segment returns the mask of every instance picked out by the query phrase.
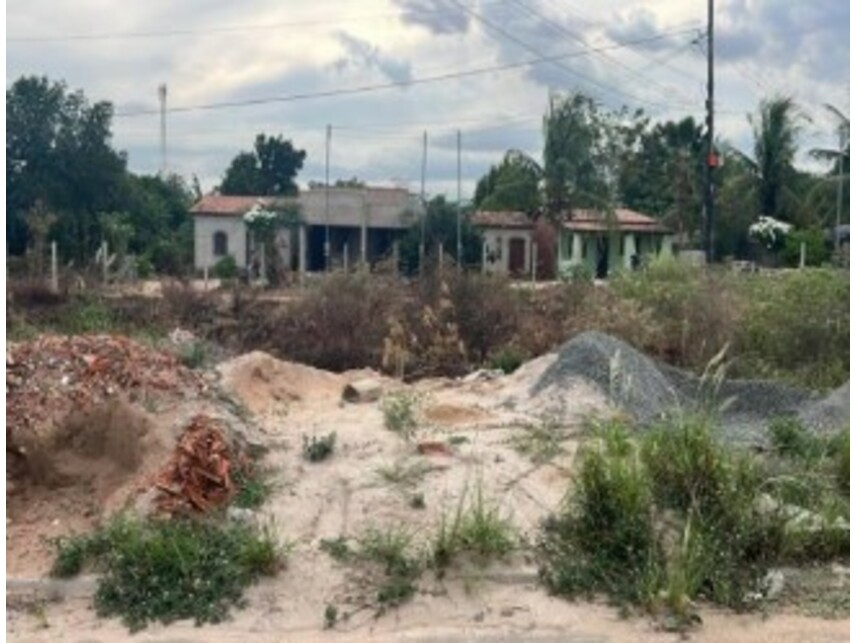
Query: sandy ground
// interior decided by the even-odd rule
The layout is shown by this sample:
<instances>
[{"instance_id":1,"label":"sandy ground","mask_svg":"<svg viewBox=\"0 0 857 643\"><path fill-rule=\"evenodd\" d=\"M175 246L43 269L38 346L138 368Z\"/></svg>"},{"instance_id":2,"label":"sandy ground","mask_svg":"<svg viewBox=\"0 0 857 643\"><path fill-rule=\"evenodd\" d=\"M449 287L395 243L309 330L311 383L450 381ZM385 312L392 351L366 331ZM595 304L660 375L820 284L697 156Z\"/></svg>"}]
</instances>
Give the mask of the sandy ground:
<instances>
[{"instance_id":1,"label":"sandy ground","mask_svg":"<svg viewBox=\"0 0 857 643\"><path fill-rule=\"evenodd\" d=\"M76 598L32 608L10 609L6 631L12 641L246 641L445 641L678 641L678 635L657 631L651 622L640 618L621 620L614 608L598 604L573 603L549 597L536 582L535 569L522 557L489 569L454 568L441 582L426 573L414 600L378 619L370 612L357 612L333 631L323 631L323 611L330 603L346 608L354 598L348 570L319 549L320 539L358 535L370 527L405 526L416 543L427 541L442 515L455 509L462 494L472 494L477 486L512 519L525 538L533 536L541 519L560 504L568 485L568 471L577 443L572 425L564 454L548 465L536 466L514 450L511 440L525 423L539 420L500 403L520 393L523 377L466 383L430 379L415 386L423 421L416 437L410 442L385 429L379 403L349 404L340 401L341 390L348 382L368 375L365 371L337 375L277 360L256 352L221 366L222 386L255 415L260 431L256 437L270 448L264 462L277 472L278 490L261 511L291 548L287 569L276 578L262 582L248 591L249 606L222 625L197 628L187 623L151 627L131 638L119 622L96 619L86 599ZM769 618L703 611L704 626L690 636L698 641L847 641L850 623L779 614ZM300 455L304 436L323 435L337 433L336 451L330 459L314 465ZM418 463L427 471L413 487L393 484L380 477L381 469ZM452 436L466 438L447 455L419 456L414 445L422 440L445 441ZM36 576L45 572L43 559L38 565L21 562L11 568L18 575ZM581 407L596 411L603 402L579 391ZM425 510L411 508L409 501L414 492L425 496ZM403 387L400 383L381 378L386 391Z\"/></svg>"}]
</instances>

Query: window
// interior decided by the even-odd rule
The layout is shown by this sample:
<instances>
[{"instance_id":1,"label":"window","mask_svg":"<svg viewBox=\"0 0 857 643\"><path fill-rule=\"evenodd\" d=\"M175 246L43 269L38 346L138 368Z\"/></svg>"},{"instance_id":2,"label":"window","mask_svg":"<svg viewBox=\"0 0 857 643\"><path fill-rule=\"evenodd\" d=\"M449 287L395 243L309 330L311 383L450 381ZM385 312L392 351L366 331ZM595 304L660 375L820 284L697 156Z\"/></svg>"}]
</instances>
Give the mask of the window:
<instances>
[{"instance_id":1,"label":"window","mask_svg":"<svg viewBox=\"0 0 857 643\"><path fill-rule=\"evenodd\" d=\"M222 231L216 231L213 236L213 254L218 257L222 257L228 254L228 237L226 233Z\"/></svg>"}]
</instances>

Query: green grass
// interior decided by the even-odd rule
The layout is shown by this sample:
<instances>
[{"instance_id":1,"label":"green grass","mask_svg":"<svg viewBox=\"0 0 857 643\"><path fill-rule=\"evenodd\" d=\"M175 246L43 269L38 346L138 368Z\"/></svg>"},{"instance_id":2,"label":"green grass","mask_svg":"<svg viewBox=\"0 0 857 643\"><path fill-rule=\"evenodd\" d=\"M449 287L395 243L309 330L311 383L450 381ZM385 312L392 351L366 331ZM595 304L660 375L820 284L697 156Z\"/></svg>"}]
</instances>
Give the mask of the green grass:
<instances>
[{"instance_id":1,"label":"green grass","mask_svg":"<svg viewBox=\"0 0 857 643\"><path fill-rule=\"evenodd\" d=\"M400 605L408 600L416 593L418 580L422 572L422 563L419 557L412 554L412 534L403 527L391 527L383 530L374 528L367 531L358 538L354 551L355 560L371 563L379 567L383 574L377 585L375 598L380 612Z\"/></svg>"},{"instance_id":2,"label":"green grass","mask_svg":"<svg viewBox=\"0 0 857 643\"><path fill-rule=\"evenodd\" d=\"M520 454L528 458L535 464L544 464L567 452L562 444L567 437L566 433L562 430L557 419L550 417L544 417L536 424L525 426L522 431L512 438L512 446Z\"/></svg>"},{"instance_id":3,"label":"green grass","mask_svg":"<svg viewBox=\"0 0 857 643\"><path fill-rule=\"evenodd\" d=\"M193 341L181 347L178 354L180 362L185 366L192 369L202 369L210 360L209 350L205 343L201 341Z\"/></svg>"},{"instance_id":4,"label":"green grass","mask_svg":"<svg viewBox=\"0 0 857 643\"><path fill-rule=\"evenodd\" d=\"M408 490L412 489L421 483L425 476L431 469L431 466L421 458L410 462L399 460L390 465L386 465L379 467L376 471L379 478L384 482L404 490Z\"/></svg>"},{"instance_id":5,"label":"green grass","mask_svg":"<svg viewBox=\"0 0 857 643\"><path fill-rule=\"evenodd\" d=\"M231 503L237 507L247 509L256 509L263 505L277 488L274 478L274 473L272 469L260 467L255 463L243 471L239 471L233 478L238 490Z\"/></svg>"},{"instance_id":6,"label":"green grass","mask_svg":"<svg viewBox=\"0 0 857 643\"><path fill-rule=\"evenodd\" d=\"M220 622L227 617L232 606L243 606L243 590L262 576L275 575L284 559L284 550L268 531L229 522L191 519L141 521L129 518L117 518L94 534L59 540L52 575L64 577L74 575L87 566L101 573L94 601L97 614L103 617L118 616L131 631L136 631L155 621L166 623L190 617L198 624Z\"/></svg>"},{"instance_id":7,"label":"green grass","mask_svg":"<svg viewBox=\"0 0 857 643\"><path fill-rule=\"evenodd\" d=\"M683 417L662 423L637 439L616 422L600 430L582 449L566 505L544 523L537 549L542 579L553 593L574 597L604 594L619 605L636 606L658 613L670 627L684 628L695 621L694 602L704 600L738 609L748 609L766 571L777 565L835 560L848 556L848 530L841 527L848 516L847 498L839 481L848 442L841 436L817 446L798 427L779 425L772 440L778 446L772 459L732 450L712 437L706 417ZM768 508L760 501L767 495Z\"/></svg>"},{"instance_id":8,"label":"green grass","mask_svg":"<svg viewBox=\"0 0 857 643\"><path fill-rule=\"evenodd\" d=\"M320 549L329 554L332 558L338 562L345 562L351 558L352 552L347 539L343 535L333 539L322 539L320 542Z\"/></svg>"}]
</instances>

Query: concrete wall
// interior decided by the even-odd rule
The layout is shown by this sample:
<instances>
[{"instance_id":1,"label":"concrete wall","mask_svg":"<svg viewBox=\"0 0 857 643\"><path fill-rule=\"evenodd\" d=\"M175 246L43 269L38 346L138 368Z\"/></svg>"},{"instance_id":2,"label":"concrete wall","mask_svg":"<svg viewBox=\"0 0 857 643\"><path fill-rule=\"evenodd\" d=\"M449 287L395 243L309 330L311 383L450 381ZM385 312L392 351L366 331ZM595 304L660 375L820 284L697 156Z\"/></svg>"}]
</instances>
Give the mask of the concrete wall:
<instances>
[{"instance_id":1,"label":"concrete wall","mask_svg":"<svg viewBox=\"0 0 857 643\"><path fill-rule=\"evenodd\" d=\"M214 234L219 231L225 232L228 240L228 254L232 255L239 267L245 267L247 263L247 239L245 226L241 218L208 216L194 215L194 264L197 269L212 268L222 257L214 256Z\"/></svg>"},{"instance_id":2,"label":"concrete wall","mask_svg":"<svg viewBox=\"0 0 857 643\"><path fill-rule=\"evenodd\" d=\"M531 257L533 236L531 230L519 229L503 229L497 228L491 229L481 228L485 247L483 254L484 260L484 271L490 274L509 275L509 261L510 257L509 242L513 239L522 239L525 243L524 266L524 273L529 275L531 268Z\"/></svg>"},{"instance_id":3,"label":"concrete wall","mask_svg":"<svg viewBox=\"0 0 857 643\"><path fill-rule=\"evenodd\" d=\"M672 255L672 240L670 236L647 233L577 233L567 230L562 230L558 240L558 255L557 267L560 274L578 265L586 266L593 274L597 274L598 250L598 238L608 236L608 275L618 271L630 269L633 255L638 254L642 261L655 256Z\"/></svg>"},{"instance_id":4,"label":"concrete wall","mask_svg":"<svg viewBox=\"0 0 857 643\"><path fill-rule=\"evenodd\" d=\"M328 197L324 188L314 188L299 194L298 199L303 219L311 225L352 226L366 225L370 227L391 228L408 228L415 219L409 216L405 213L422 211L418 200L403 190L344 188L330 188Z\"/></svg>"}]
</instances>

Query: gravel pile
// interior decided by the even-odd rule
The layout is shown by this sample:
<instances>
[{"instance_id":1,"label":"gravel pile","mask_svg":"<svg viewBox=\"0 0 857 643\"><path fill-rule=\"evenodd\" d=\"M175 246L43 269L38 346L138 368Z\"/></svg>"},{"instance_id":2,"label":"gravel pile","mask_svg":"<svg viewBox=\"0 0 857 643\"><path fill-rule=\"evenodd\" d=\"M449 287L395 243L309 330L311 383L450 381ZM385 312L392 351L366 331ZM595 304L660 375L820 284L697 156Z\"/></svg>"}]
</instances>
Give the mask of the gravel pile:
<instances>
[{"instance_id":1,"label":"gravel pile","mask_svg":"<svg viewBox=\"0 0 857 643\"><path fill-rule=\"evenodd\" d=\"M758 380L725 380L714 392L710 383L691 373L656 362L621 340L598 332L585 332L574 337L561 347L545 367L529 371L529 406L533 408L556 408L569 420L582 388L596 391L606 402L633 418L638 424L645 426L678 411L692 412L704 405L718 410L720 436L732 443L763 444L767 441L766 428L771 418L796 414L809 426L818 430L837 429L848 424L850 388L847 384L825 398L809 392L775 382Z\"/></svg>"}]
</instances>

